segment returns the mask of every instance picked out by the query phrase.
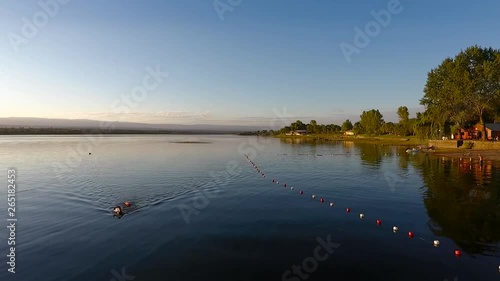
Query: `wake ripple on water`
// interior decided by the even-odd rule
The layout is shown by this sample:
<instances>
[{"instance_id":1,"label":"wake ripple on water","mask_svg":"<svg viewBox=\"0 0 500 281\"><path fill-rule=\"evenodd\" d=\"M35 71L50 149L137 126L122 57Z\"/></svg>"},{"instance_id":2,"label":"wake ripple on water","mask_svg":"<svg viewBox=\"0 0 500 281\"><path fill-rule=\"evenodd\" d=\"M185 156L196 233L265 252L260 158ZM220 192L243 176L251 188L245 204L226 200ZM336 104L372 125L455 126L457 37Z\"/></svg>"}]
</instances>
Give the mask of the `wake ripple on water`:
<instances>
[{"instance_id":1,"label":"wake ripple on water","mask_svg":"<svg viewBox=\"0 0 500 281\"><path fill-rule=\"evenodd\" d=\"M65 175L64 180L50 188L41 188L40 191L50 193L52 197L69 203L71 207L77 208L90 206L95 210L102 213L110 214L113 207L117 205L122 205L126 201L132 202L132 206L126 209L126 214L131 214L153 206L191 196L200 190L206 193L213 193L218 192L225 181L229 181L238 175L227 174L222 183L215 180L208 173L188 174L180 172L167 174L163 173L152 173L144 176L143 171L130 170L125 174L108 171L99 163L93 163L89 161L82 164L78 171L70 175ZM53 175L56 177L61 175Z\"/></svg>"}]
</instances>

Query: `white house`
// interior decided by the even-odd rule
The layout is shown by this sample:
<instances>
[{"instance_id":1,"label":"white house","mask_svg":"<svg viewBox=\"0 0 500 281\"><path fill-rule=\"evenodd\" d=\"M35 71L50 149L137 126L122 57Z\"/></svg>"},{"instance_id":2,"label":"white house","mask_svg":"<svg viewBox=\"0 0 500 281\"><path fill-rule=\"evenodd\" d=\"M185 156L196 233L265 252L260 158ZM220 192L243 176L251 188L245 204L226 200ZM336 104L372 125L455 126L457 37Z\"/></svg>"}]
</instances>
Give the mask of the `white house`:
<instances>
[{"instance_id":1,"label":"white house","mask_svg":"<svg viewBox=\"0 0 500 281\"><path fill-rule=\"evenodd\" d=\"M347 131L343 133L345 134L343 135L349 136L353 136L356 134L352 131Z\"/></svg>"},{"instance_id":2,"label":"white house","mask_svg":"<svg viewBox=\"0 0 500 281\"><path fill-rule=\"evenodd\" d=\"M296 131L292 131L286 134L287 135L305 135L307 134L307 130L294 130Z\"/></svg>"}]
</instances>

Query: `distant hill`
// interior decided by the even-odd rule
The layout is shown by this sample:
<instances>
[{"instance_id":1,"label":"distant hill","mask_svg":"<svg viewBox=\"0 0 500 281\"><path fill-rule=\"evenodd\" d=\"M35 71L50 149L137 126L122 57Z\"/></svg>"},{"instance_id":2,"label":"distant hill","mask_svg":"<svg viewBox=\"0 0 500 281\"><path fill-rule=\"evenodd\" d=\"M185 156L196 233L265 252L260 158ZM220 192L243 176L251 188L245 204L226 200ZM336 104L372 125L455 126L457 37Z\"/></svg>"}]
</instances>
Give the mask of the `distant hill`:
<instances>
[{"instance_id":1,"label":"distant hill","mask_svg":"<svg viewBox=\"0 0 500 281\"><path fill-rule=\"evenodd\" d=\"M122 130L165 131L188 132L196 131L209 132L222 132L233 133L262 130L267 128L256 126L223 125L201 124L187 125L175 124L156 124L125 122L111 122L113 129ZM11 117L9 118L0 118L0 127L7 128L31 127L34 128L57 128L80 129L106 129L102 126L106 126L107 122L103 121L83 119L60 119L42 118L20 117Z\"/></svg>"}]
</instances>

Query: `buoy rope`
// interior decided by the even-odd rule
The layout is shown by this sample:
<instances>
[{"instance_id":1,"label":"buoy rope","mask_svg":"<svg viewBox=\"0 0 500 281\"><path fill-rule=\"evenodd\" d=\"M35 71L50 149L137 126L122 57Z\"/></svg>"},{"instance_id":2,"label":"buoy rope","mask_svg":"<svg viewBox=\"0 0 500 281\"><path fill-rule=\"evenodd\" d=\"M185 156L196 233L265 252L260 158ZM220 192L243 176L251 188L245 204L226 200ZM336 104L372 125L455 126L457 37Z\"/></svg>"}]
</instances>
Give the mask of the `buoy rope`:
<instances>
[{"instance_id":1,"label":"buoy rope","mask_svg":"<svg viewBox=\"0 0 500 281\"><path fill-rule=\"evenodd\" d=\"M247 159L249 163L253 166L254 170L260 174L264 178L266 177L265 173L253 162L248 155L244 155ZM412 231L408 231L408 236L410 239L417 240L427 241L427 239L420 237L415 237L415 233ZM462 251L458 248L454 250L454 255L459 258L462 254ZM440 240L433 240L432 245L437 248L440 244ZM392 229L394 233L398 233L400 231L398 226L393 226ZM382 225L382 220L377 218L376 223L377 227ZM273 178L269 181L278 185L279 185L279 181ZM365 214L360 212L359 217L361 219L365 219ZM335 205L332 201L328 204L332 209ZM346 208L346 213L350 213L352 211L350 207ZM319 202L324 203L325 201L323 197L320 197ZM299 190L299 195L304 195L304 190ZM313 194L311 196L312 199L316 199L317 195ZM288 186L285 182L281 185L285 188ZM290 186L290 191L296 189L292 186ZM499 267L499 273L500 271L500 265Z\"/></svg>"}]
</instances>

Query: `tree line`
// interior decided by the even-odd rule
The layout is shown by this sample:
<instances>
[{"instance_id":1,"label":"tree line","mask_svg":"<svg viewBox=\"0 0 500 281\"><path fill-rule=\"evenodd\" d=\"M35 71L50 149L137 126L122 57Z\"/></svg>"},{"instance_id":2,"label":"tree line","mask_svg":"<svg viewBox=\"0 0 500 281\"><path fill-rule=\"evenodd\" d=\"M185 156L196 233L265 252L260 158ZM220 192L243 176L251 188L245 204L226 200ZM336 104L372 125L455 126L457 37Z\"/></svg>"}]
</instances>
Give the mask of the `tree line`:
<instances>
[{"instance_id":1,"label":"tree line","mask_svg":"<svg viewBox=\"0 0 500 281\"><path fill-rule=\"evenodd\" d=\"M397 111L399 123L385 122L379 110L375 109L363 111L358 122L353 123L349 120L345 120L341 125L330 124L322 126L313 120L306 124L298 120L276 131L259 131L260 135L272 135L285 134L299 130L305 130L309 133L316 134L339 134L343 132L351 131L356 134L381 135L417 136L422 139L435 139L455 133L461 138L460 130L469 128L478 123L483 125L481 137L485 140L486 134L485 124L500 120L500 50L491 48L484 48L477 46L472 46L462 51L453 58L447 58L438 66L428 73L423 97L419 103L425 107L425 112L417 112L415 117L411 119L407 106L400 106Z\"/></svg>"},{"instance_id":2,"label":"tree line","mask_svg":"<svg viewBox=\"0 0 500 281\"><path fill-rule=\"evenodd\" d=\"M308 134L340 134L351 131L355 134L382 135L384 134L395 135L400 135L407 136L416 134L416 130L417 118L409 118L409 112L407 106L402 106L398 108L399 123L385 122L382 115L379 110L374 109L367 111L363 111L360 117L360 121L354 123L354 125L350 119L345 120L341 125L331 124L318 124L316 120L311 120L308 124L304 123L300 120L295 121L288 126L283 127L279 130L264 130L259 132L260 135L271 135L288 134L300 130L306 130ZM419 112L417 116L422 115Z\"/></svg>"}]
</instances>

